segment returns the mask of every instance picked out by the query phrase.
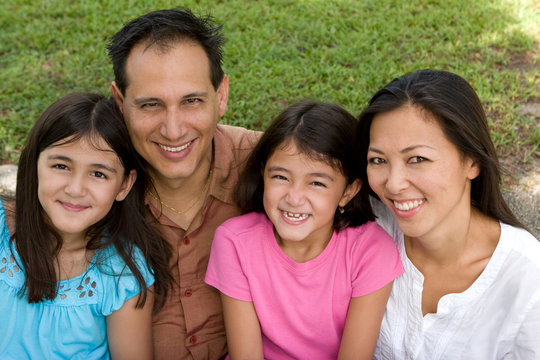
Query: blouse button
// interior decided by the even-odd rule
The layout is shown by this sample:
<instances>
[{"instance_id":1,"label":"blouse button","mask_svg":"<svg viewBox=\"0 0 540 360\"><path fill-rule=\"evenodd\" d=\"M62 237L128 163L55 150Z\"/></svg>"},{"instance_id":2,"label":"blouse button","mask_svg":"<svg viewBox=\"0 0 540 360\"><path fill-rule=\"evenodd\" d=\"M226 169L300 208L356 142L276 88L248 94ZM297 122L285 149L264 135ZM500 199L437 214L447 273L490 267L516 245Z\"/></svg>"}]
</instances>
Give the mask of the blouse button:
<instances>
[{"instance_id":1,"label":"blouse button","mask_svg":"<svg viewBox=\"0 0 540 360\"><path fill-rule=\"evenodd\" d=\"M184 243L185 245L189 245L190 243L190 239L187 237L184 238Z\"/></svg>"},{"instance_id":2,"label":"blouse button","mask_svg":"<svg viewBox=\"0 0 540 360\"><path fill-rule=\"evenodd\" d=\"M187 289L184 294L186 297L190 297L192 295L192 291L191 289Z\"/></svg>"},{"instance_id":3,"label":"blouse button","mask_svg":"<svg viewBox=\"0 0 540 360\"><path fill-rule=\"evenodd\" d=\"M191 336L189 340L191 344L196 344L197 340L197 337L195 336Z\"/></svg>"}]
</instances>

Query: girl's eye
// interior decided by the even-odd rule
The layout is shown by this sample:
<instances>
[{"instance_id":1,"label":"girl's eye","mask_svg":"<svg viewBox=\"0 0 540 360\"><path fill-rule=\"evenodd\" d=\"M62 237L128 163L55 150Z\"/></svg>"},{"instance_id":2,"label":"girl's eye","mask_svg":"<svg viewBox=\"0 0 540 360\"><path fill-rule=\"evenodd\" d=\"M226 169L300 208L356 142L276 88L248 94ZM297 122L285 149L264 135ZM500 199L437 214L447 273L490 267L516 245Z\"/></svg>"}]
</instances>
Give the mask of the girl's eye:
<instances>
[{"instance_id":1,"label":"girl's eye","mask_svg":"<svg viewBox=\"0 0 540 360\"><path fill-rule=\"evenodd\" d=\"M106 179L107 177L104 173L97 171L95 171L90 174L93 176L99 178Z\"/></svg>"},{"instance_id":2,"label":"girl's eye","mask_svg":"<svg viewBox=\"0 0 540 360\"><path fill-rule=\"evenodd\" d=\"M382 164L386 161L384 159L377 157L372 157L374 158L369 158L368 161L369 164L380 165L378 164Z\"/></svg>"},{"instance_id":3,"label":"girl's eye","mask_svg":"<svg viewBox=\"0 0 540 360\"><path fill-rule=\"evenodd\" d=\"M274 175L270 177L273 179L282 180L287 180L287 178L281 175Z\"/></svg>"},{"instance_id":4,"label":"girl's eye","mask_svg":"<svg viewBox=\"0 0 540 360\"><path fill-rule=\"evenodd\" d=\"M323 183L318 181L314 181L311 184L314 186L321 187L325 187L327 186Z\"/></svg>"},{"instance_id":5,"label":"girl's eye","mask_svg":"<svg viewBox=\"0 0 540 360\"><path fill-rule=\"evenodd\" d=\"M410 164L411 163L419 163L427 160L426 158L419 156L414 156L409 159Z\"/></svg>"},{"instance_id":6,"label":"girl's eye","mask_svg":"<svg viewBox=\"0 0 540 360\"><path fill-rule=\"evenodd\" d=\"M62 164L55 164L51 167L53 168L62 170L66 170L69 168L66 165Z\"/></svg>"}]
</instances>

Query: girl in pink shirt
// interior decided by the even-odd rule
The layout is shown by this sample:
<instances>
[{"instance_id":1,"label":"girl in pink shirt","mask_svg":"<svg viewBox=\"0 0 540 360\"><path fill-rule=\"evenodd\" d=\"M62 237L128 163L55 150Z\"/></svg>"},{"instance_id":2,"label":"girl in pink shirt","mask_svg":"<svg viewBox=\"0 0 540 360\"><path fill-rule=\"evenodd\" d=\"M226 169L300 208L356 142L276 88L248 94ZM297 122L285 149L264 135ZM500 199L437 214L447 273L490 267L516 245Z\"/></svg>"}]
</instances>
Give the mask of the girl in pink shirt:
<instances>
[{"instance_id":1,"label":"girl in pink shirt","mask_svg":"<svg viewBox=\"0 0 540 360\"><path fill-rule=\"evenodd\" d=\"M236 196L240 207L246 214L227 221L216 230L205 281L221 292L230 359L371 359L379 331L380 325L393 280L403 272L398 252L391 238L375 223L366 189L361 187L365 176L354 162L353 145L355 118L337 105L308 101L304 101L290 107L274 120L254 150L239 181Z\"/></svg>"}]
</instances>

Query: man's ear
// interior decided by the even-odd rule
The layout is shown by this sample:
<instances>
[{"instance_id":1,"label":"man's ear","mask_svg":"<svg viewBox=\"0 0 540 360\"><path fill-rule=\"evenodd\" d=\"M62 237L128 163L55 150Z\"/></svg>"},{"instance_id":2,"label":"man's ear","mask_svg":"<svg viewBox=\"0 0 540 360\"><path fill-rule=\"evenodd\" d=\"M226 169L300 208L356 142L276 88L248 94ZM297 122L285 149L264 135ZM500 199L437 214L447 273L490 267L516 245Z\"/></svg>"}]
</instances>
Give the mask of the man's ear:
<instances>
[{"instance_id":1,"label":"man's ear","mask_svg":"<svg viewBox=\"0 0 540 360\"><path fill-rule=\"evenodd\" d=\"M120 110L123 112L123 106L124 98L122 94L115 81L114 80L111 84L110 88L111 94L112 95Z\"/></svg>"},{"instance_id":2,"label":"man's ear","mask_svg":"<svg viewBox=\"0 0 540 360\"><path fill-rule=\"evenodd\" d=\"M340 208L341 207L345 207L352 198L358 193L361 188L362 184L362 182L360 179L356 179L353 183L349 184L346 188L339 203Z\"/></svg>"},{"instance_id":3,"label":"man's ear","mask_svg":"<svg viewBox=\"0 0 540 360\"><path fill-rule=\"evenodd\" d=\"M219 116L221 117L225 115L227 108L228 99L229 95L229 80L226 74L224 76L217 90L217 92L219 103Z\"/></svg>"},{"instance_id":4,"label":"man's ear","mask_svg":"<svg viewBox=\"0 0 540 360\"><path fill-rule=\"evenodd\" d=\"M136 170L131 170L127 176L125 178L117 195L115 199L117 201L122 201L126 198L135 182L137 177L137 173Z\"/></svg>"}]
</instances>

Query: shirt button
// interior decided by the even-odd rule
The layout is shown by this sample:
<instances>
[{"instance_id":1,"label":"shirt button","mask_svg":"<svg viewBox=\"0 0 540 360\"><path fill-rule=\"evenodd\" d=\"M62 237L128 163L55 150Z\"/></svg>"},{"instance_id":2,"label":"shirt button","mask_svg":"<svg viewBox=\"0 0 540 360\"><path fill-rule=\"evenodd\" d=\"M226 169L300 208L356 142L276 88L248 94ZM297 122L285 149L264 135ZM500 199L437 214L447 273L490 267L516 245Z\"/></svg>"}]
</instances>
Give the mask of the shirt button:
<instances>
[{"instance_id":1,"label":"shirt button","mask_svg":"<svg viewBox=\"0 0 540 360\"><path fill-rule=\"evenodd\" d=\"M185 245L189 245L190 243L190 239L186 237L185 239L184 237L184 243Z\"/></svg>"},{"instance_id":2,"label":"shirt button","mask_svg":"<svg viewBox=\"0 0 540 360\"><path fill-rule=\"evenodd\" d=\"M190 297L192 295L192 291L191 289L187 289L184 294L186 297Z\"/></svg>"},{"instance_id":3,"label":"shirt button","mask_svg":"<svg viewBox=\"0 0 540 360\"><path fill-rule=\"evenodd\" d=\"M191 344L196 344L197 340L197 337L195 336L191 336L189 340Z\"/></svg>"}]
</instances>

